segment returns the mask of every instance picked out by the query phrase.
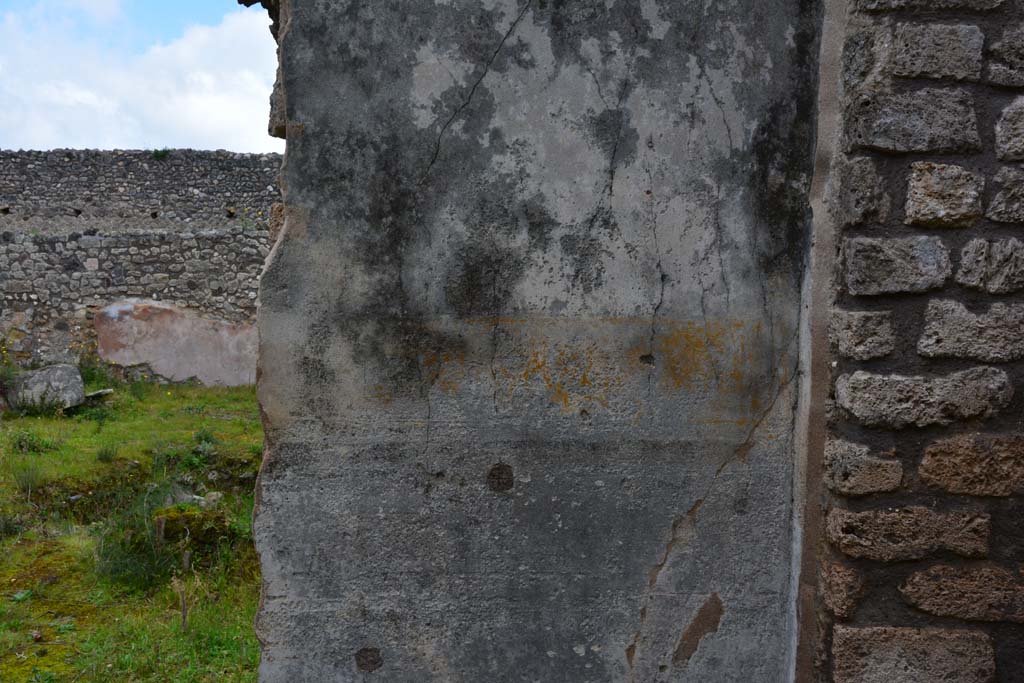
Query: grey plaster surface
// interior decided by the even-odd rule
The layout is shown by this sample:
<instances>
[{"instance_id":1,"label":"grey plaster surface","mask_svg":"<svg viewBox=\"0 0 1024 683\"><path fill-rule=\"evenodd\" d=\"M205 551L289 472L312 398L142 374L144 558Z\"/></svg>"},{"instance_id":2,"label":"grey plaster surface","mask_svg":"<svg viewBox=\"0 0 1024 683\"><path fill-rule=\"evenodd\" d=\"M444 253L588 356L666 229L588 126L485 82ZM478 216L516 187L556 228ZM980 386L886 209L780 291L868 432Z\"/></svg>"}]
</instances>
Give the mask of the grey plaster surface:
<instances>
[{"instance_id":1,"label":"grey plaster surface","mask_svg":"<svg viewBox=\"0 0 1024 683\"><path fill-rule=\"evenodd\" d=\"M254 525L266 583L257 628L264 645L260 676L265 681L784 681L791 638L792 477L800 298L808 226L819 5L803 0L704 2L691 1L411 0L402 3L294 0L283 7L280 35L289 142L283 174L287 220L261 283L259 392L269 440Z\"/></svg>"}]
</instances>

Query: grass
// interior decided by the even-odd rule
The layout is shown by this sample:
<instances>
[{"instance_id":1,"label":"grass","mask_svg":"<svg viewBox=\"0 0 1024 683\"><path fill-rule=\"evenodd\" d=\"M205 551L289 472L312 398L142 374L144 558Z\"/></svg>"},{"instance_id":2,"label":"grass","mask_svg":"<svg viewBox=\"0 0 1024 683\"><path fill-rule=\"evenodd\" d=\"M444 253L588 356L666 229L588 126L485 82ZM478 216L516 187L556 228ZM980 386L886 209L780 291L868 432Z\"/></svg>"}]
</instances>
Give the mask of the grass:
<instances>
[{"instance_id":1,"label":"grass","mask_svg":"<svg viewBox=\"0 0 1024 683\"><path fill-rule=\"evenodd\" d=\"M96 456L97 462L110 464L117 458L118 447L114 444L104 444L97 449Z\"/></svg>"},{"instance_id":2,"label":"grass","mask_svg":"<svg viewBox=\"0 0 1024 683\"><path fill-rule=\"evenodd\" d=\"M253 390L181 386L165 387L141 382L119 385L111 401L64 416L7 416L0 427L0 576L0 682L119 681L146 683L247 683L255 681L259 653L252 626L258 598L259 574L251 537L252 484L261 454L262 434ZM192 501L209 490L224 494L217 506L203 510ZM113 385L99 367L85 372L92 389ZM187 604L187 624L182 625L181 595Z\"/></svg>"},{"instance_id":3,"label":"grass","mask_svg":"<svg viewBox=\"0 0 1024 683\"><path fill-rule=\"evenodd\" d=\"M134 397L134 392L118 392L112 404L100 411L89 409L67 416L37 416L7 419L1 428L7 433L29 432L53 446L39 462L46 481L69 480L85 485L102 479L109 470L97 464L95 455L101 447L110 446L117 448L119 459L147 464L152 462L154 449L171 444L192 445L195 434L207 430L230 447L220 447L226 457L248 461L252 459L249 448L263 443L254 389L250 388L207 388L192 386L158 387L150 384L142 399ZM10 480L2 476L3 462L9 451L0 454L0 500L10 493ZM190 406L202 406L201 415L185 409Z\"/></svg>"},{"instance_id":4,"label":"grass","mask_svg":"<svg viewBox=\"0 0 1024 683\"><path fill-rule=\"evenodd\" d=\"M58 449L58 442L54 440L41 435L30 429L20 429L11 432L8 439L8 443L12 451L22 453L42 453Z\"/></svg>"}]
</instances>

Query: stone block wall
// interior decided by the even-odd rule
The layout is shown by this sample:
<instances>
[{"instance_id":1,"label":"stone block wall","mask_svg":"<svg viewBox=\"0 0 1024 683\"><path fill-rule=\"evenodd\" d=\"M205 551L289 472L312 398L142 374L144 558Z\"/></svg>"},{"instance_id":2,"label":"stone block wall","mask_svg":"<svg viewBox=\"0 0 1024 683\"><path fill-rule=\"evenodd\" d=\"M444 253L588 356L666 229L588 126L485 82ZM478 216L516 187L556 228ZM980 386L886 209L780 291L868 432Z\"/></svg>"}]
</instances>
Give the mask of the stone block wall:
<instances>
[{"instance_id":1,"label":"stone block wall","mask_svg":"<svg viewBox=\"0 0 1024 683\"><path fill-rule=\"evenodd\" d=\"M0 331L10 352L23 363L73 359L95 337L91 320L97 309L125 298L157 300L187 309L207 318L247 324L254 318L259 274L270 245L269 223L273 204L278 196L276 177L280 164L280 156L173 150L159 152L58 150L50 152L0 152Z\"/></svg>"},{"instance_id":2,"label":"stone block wall","mask_svg":"<svg viewBox=\"0 0 1024 683\"><path fill-rule=\"evenodd\" d=\"M149 151L97 150L0 151L0 230L37 231L44 234L82 232L88 228L110 232L171 229L180 231L183 223L195 229L218 229L241 223L265 224L267 213L279 195L276 178L282 160L279 155L174 149Z\"/></svg>"},{"instance_id":3,"label":"stone block wall","mask_svg":"<svg viewBox=\"0 0 1024 683\"><path fill-rule=\"evenodd\" d=\"M1024 681L1024 495L1024 306L1020 294L1024 289L1024 175L1018 163L1024 159L1024 7L1016 0L851 0L842 62L843 120L842 152L833 162L828 206L839 235L830 330L832 386L824 460L823 540L818 565L822 618L818 678L843 683L885 681Z\"/></svg>"}]
</instances>

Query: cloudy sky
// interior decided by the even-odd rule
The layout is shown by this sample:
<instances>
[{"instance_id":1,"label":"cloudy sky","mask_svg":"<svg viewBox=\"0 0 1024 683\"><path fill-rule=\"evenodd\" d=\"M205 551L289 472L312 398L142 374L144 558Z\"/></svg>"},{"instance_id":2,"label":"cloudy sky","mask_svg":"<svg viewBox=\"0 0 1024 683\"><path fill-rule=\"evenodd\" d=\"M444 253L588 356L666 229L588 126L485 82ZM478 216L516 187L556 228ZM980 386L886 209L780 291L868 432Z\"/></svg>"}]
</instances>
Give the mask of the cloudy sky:
<instances>
[{"instance_id":1,"label":"cloudy sky","mask_svg":"<svg viewBox=\"0 0 1024 683\"><path fill-rule=\"evenodd\" d=\"M266 13L260 8L245 9L230 0L0 0L0 149L109 148L151 149L184 147L252 152L283 150L283 143L265 134L276 62L275 47Z\"/></svg>"}]
</instances>

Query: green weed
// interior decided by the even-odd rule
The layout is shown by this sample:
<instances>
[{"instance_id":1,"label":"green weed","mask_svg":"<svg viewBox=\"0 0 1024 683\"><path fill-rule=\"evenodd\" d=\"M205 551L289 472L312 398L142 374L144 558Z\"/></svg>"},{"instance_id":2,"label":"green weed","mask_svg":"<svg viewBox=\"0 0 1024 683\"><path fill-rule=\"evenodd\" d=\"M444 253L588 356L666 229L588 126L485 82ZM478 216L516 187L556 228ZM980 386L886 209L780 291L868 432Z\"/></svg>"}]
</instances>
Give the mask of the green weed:
<instances>
[{"instance_id":1,"label":"green weed","mask_svg":"<svg viewBox=\"0 0 1024 683\"><path fill-rule=\"evenodd\" d=\"M118 449L116 445L106 444L98 448L96 456L98 462L109 464L114 461L117 455Z\"/></svg>"},{"instance_id":2,"label":"green weed","mask_svg":"<svg viewBox=\"0 0 1024 683\"><path fill-rule=\"evenodd\" d=\"M18 491L30 498L32 492L39 489L43 482L43 474L40 466L34 459L20 458L10 462L7 467Z\"/></svg>"},{"instance_id":3,"label":"green weed","mask_svg":"<svg viewBox=\"0 0 1024 683\"><path fill-rule=\"evenodd\" d=\"M196 431L193 436L195 443L200 445L207 444L216 444L218 440L212 430L207 427L203 427Z\"/></svg>"},{"instance_id":4,"label":"green weed","mask_svg":"<svg viewBox=\"0 0 1024 683\"><path fill-rule=\"evenodd\" d=\"M38 454L55 450L59 447L59 444L54 440L41 435L34 431L26 429L22 429L11 433L9 437L9 445L13 451L25 454L30 453Z\"/></svg>"}]
</instances>

